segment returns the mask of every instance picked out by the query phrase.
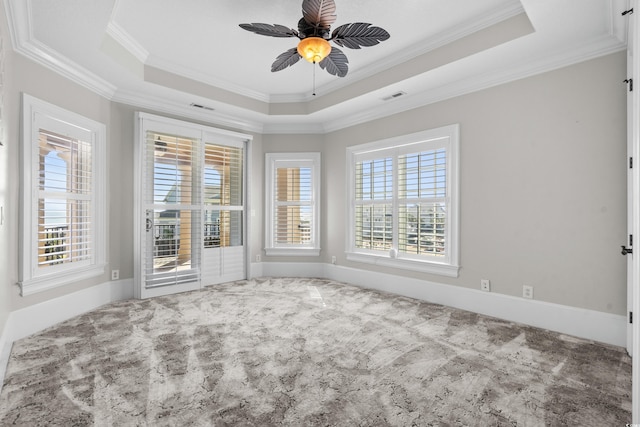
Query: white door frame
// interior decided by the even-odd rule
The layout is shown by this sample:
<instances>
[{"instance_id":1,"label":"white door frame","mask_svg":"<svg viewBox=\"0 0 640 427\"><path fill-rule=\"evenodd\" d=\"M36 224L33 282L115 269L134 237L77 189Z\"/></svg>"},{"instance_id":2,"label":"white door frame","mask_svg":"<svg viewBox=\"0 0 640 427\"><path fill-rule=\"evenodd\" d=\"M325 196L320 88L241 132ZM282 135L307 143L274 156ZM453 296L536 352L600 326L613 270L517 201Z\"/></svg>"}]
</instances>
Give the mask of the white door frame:
<instances>
[{"instance_id":1,"label":"white door frame","mask_svg":"<svg viewBox=\"0 0 640 427\"><path fill-rule=\"evenodd\" d=\"M244 160L246 173L245 192L245 231L244 235L246 278L250 277L250 240L248 231L250 226L250 217L247 213L251 210L249 205L250 199L248 190L250 186L249 175L251 158L250 143L254 137L250 135L212 127L136 111L135 118L134 176L134 294L135 298L145 298L169 294L184 291L173 286L165 286L150 290L145 290L143 280L143 247L144 243L142 237L146 219L146 213L142 203L143 197L144 170L143 166L145 143L143 120L153 122L160 132L167 131L174 134L184 134L189 137L194 133L200 133L201 137L207 134L215 134L223 138L231 138L245 142L245 155Z\"/></svg>"},{"instance_id":2,"label":"white door frame","mask_svg":"<svg viewBox=\"0 0 640 427\"><path fill-rule=\"evenodd\" d=\"M640 48L639 44L640 31L639 26L640 0L630 0L628 10L633 8L634 12L627 14L629 25L629 30L627 39L628 47L628 72L627 79L632 79L632 82L627 82L628 100L628 140L629 154L633 159L633 165L630 169L628 195L628 200L631 205L628 209L631 219L629 226L629 234L633 235L635 241L640 238L640 79ZM635 245L634 251L630 256L628 271L628 297L630 301L628 305L633 316L627 347L632 357L632 423L636 424L640 423L640 281L640 245ZM631 91L631 83L634 87Z\"/></svg>"}]
</instances>

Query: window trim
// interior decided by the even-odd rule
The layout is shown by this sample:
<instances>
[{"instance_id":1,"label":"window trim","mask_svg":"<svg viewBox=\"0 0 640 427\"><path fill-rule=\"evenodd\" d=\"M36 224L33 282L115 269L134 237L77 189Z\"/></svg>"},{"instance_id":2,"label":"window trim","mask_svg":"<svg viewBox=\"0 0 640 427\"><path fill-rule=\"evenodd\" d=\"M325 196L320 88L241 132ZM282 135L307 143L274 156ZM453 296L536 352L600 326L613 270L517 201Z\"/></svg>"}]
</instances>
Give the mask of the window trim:
<instances>
[{"instance_id":1,"label":"window trim","mask_svg":"<svg viewBox=\"0 0 640 427\"><path fill-rule=\"evenodd\" d=\"M321 152L301 152L299 153L265 153L265 254L269 256L319 256L321 251L320 244L320 208ZM311 229L312 236L310 245L284 245L280 246L275 243L273 226L274 222L275 195L273 189L273 184L278 164L294 167L312 166L312 219L313 223Z\"/></svg>"},{"instance_id":2,"label":"window trim","mask_svg":"<svg viewBox=\"0 0 640 427\"><path fill-rule=\"evenodd\" d=\"M22 98L21 175L21 222L19 230L20 237L19 284L22 296L25 296L104 274L106 263L106 125L23 93ZM76 263L71 263L63 268L57 268L53 271L38 272L37 238L38 230L37 211L39 192L37 188L39 169L38 165L39 151L37 144L40 121L55 122L55 128L49 130L68 135L81 132L90 135L91 148L92 176L91 207L93 215L92 222L92 252L90 261Z\"/></svg>"},{"instance_id":3,"label":"window trim","mask_svg":"<svg viewBox=\"0 0 640 427\"><path fill-rule=\"evenodd\" d=\"M460 224L459 175L459 124L454 124L433 129L358 145L347 147L347 173L348 187L347 191L346 258L350 261L396 268L406 270L435 274L451 277L459 277L459 252L460 248L459 235ZM411 152L411 145L430 143L441 145L443 141L447 151L447 191L446 198L449 209L447 225L448 259L443 261L439 261L435 259L419 259L415 256L398 256L397 245L397 218L394 218L394 227L393 231L395 246L387 253L355 248L355 171L356 159L360 160L364 158L379 158L382 152L391 153L395 167L399 155ZM394 195L391 201L396 211L398 198L396 181L398 177L394 176ZM398 172L394 168L394 175Z\"/></svg>"}]
</instances>

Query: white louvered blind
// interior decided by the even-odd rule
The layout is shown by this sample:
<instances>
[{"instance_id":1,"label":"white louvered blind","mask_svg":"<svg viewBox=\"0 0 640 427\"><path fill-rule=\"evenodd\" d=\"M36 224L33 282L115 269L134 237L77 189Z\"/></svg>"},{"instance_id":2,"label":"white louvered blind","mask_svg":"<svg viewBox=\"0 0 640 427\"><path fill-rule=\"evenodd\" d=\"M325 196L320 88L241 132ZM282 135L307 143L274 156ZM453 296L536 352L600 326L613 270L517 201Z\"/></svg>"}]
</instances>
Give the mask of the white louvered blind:
<instances>
[{"instance_id":1,"label":"white louvered blind","mask_svg":"<svg viewBox=\"0 0 640 427\"><path fill-rule=\"evenodd\" d=\"M41 128L38 135L39 157L38 196L38 210L37 264L39 268L46 268L55 265L73 263L80 263L91 260L93 254L92 213L93 182L92 159L92 147L90 142L70 138Z\"/></svg>"},{"instance_id":2,"label":"white louvered blind","mask_svg":"<svg viewBox=\"0 0 640 427\"><path fill-rule=\"evenodd\" d=\"M375 251L386 255L391 248L397 251L397 257L405 254L409 257L423 256L441 257L446 255L447 247L448 207L447 168L447 148L436 140L427 142L407 144L382 150L368 151L354 157L354 212L353 216L354 248L365 251Z\"/></svg>"},{"instance_id":3,"label":"white louvered blind","mask_svg":"<svg viewBox=\"0 0 640 427\"><path fill-rule=\"evenodd\" d=\"M313 204L312 167L276 167L273 185L275 197L274 211L273 215L274 221L273 227L275 231L274 236L276 245L291 245L302 246L311 244L312 214Z\"/></svg>"},{"instance_id":4,"label":"white louvered blind","mask_svg":"<svg viewBox=\"0 0 640 427\"><path fill-rule=\"evenodd\" d=\"M320 153L314 152L303 152L301 153L267 153L265 166L266 178L265 190L266 198L266 219L265 223L266 239L266 245L265 250L267 255L308 256L317 256L320 252L319 236L320 218L320 179L321 157Z\"/></svg>"},{"instance_id":5,"label":"white louvered blind","mask_svg":"<svg viewBox=\"0 0 640 427\"><path fill-rule=\"evenodd\" d=\"M198 139L146 131L145 151L146 189L144 193L146 212L146 240L144 257L146 261L145 270L145 286L149 288L199 281L201 220L201 145Z\"/></svg>"},{"instance_id":6,"label":"white louvered blind","mask_svg":"<svg viewBox=\"0 0 640 427\"><path fill-rule=\"evenodd\" d=\"M388 250L392 247L393 229L393 159L389 157L382 157L377 159L367 159L356 162L355 171L355 193L356 197L355 216L355 246L362 249L379 250Z\"/></svg>"},{"instance_id":7,"label":"white louvered blind","mask_svg":"<svg viewBox=\"0 0 640 427\"><path fill-rule=\"evenodd\" d=\"M243 188L244 184L243 179L244 174L243 167L244 150L240 147L225 146L212 144L205 144L204 194L205 213L204 232L204 247L219 247L242 246L244 241L243 222Z\"/></svg>"},{"instance_id":8,"label":"white louvered blind","mask_svg":"<svg viewBox=\"0 0 640 427\"><path fill-rule=\"evenodd\" d=\"M447 219L446 198L447 193L446 170L447 161L445 148L400 155L398 159L398 196L399 218L399 251L410 254L428 254L436 256L443 255L446 245L446 236L445 232Z\"/></svg>"},{"instance_id":9,"label":"white louvered blind","mask_svg":"<svg viewBox=\"0 0 640 427\"><path fill-rule=\"evenodd\" d=\"M347 208L348 224L347 260L389 266L396 268L457 277L459 270L459 182L459 125L454 124L442 127L358 145L347 147L349 204Z\"/></svg>"}]
</instances>

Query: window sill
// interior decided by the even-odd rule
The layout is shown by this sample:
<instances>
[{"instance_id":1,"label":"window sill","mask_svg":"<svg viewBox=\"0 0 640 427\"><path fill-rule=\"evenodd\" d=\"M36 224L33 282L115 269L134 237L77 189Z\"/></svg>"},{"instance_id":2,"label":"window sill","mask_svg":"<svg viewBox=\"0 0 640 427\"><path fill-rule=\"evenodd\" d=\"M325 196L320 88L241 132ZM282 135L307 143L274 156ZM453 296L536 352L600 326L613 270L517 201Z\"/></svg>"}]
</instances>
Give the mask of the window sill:
<instances>
[{"instance_id":1,"label":"window sill","mask_svg":"<svg viewBox=\"0 0 640 427\"><path fill-rule=\"evenodd\" d=\"M310 248L300 247L298 248L265 248L265 254L268 256L320 256L320 248Z\"/></svg>"},{"instance_id":2,"label":"window sill","mask_svg":"<svg viewBox=\"0 0 640 427\"><path fill-rule=\"evenodd\" d=\"M440 275L450 277L458 277L460 267L456 265L426 261L420 261L398 258L391 258L388 256L348 252L346 255L347 260L357 262L395 268L400 269L420 272Z\"/></svg>"},{"instance_id":3,"label":"window sill","mask_svg":"<svg viewBox=\"0 0 640 427\"><path fill-rule=\"evenodd\" d=\"M58 287L104 274L106 265L106 263L95 265L69 271L46 275L24 280L18 283L21 290L21 296L26 296Z\"/></svg>"}]
</instances>

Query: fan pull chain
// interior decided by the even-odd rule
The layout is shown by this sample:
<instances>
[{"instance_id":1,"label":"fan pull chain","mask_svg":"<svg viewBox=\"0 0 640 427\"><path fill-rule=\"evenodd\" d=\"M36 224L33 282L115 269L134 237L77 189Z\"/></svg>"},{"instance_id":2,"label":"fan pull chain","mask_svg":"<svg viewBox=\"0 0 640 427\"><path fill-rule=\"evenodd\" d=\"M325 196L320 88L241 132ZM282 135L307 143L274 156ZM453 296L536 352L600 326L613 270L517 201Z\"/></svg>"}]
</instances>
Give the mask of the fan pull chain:
<instances>
[{"instance_id":1,"label":"fan pull chain","mask_svg":"<svg viewBox=\"0 0 640 427\"><path fill-rule=\"evenodd\" d=\"M314 60L313 65L313 91L312 95L315 96L316 96L316 63Z\"/></svg>"}]
</instances>

